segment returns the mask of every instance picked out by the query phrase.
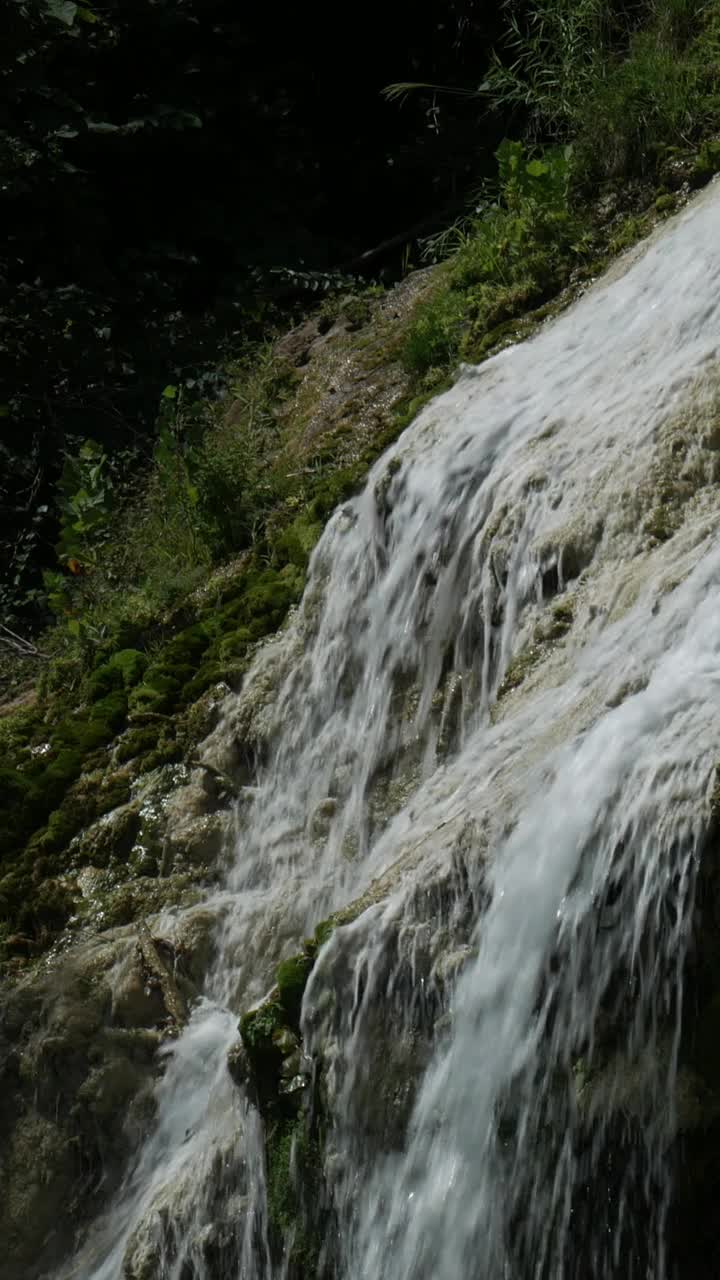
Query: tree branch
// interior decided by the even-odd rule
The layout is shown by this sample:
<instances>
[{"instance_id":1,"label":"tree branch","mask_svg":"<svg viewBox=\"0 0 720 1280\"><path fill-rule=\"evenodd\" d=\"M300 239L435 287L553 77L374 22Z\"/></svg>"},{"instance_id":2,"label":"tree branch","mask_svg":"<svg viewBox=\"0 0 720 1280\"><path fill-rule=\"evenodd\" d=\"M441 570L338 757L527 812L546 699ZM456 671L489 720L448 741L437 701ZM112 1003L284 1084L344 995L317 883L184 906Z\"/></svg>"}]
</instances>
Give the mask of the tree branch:
<instances>
[{"instance_id":1,"label":"tree branch","mask_svg":"<svg viewBox=\"0 0 720 1280\"><path fill-rule=\"evenodd\" d=\"M38 658L45 660L49 660L50 655L43 652L38 649L35 644L18 635L4 624L0 623L0 642L10 648L20 656Z\"/></svg>"}]
</instances>

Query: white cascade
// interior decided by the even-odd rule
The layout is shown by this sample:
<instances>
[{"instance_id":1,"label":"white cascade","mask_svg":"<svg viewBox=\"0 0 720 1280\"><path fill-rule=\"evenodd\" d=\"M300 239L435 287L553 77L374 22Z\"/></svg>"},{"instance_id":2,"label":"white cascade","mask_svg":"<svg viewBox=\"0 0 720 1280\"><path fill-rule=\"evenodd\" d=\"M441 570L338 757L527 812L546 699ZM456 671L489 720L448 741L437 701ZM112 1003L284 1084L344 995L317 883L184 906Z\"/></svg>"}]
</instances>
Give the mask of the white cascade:
<instances>
[{"instance_id":1,"label":"white cascade","mask_svg":"<svg viewBox=\"0 0 720 1280\"><path fill-rule=\"evenodd\" d=\"M664 1279L682 992L698 862L709 818L720 703L720 255L720 190L716 185L534 338L462 373L454 387L429 405L373 470L364 492L335 513L315 553L302 606L280 637L260 653L226 730L252 719L267 746L252 795L239 810L236 853L218 907L218 959L186 1032L167 1049L154 1126L121 1190L56 1280L261 1280L295 1274L269 1239L261 1120L224 1065L239 1013L269 990L275 964L331 913L356 900L362 908L321 949L303 1000L303 1042L322 1105L323 1238L316 1244L315 1273L362 1280L607 1280Z\"/></svg>"}]
</instances>

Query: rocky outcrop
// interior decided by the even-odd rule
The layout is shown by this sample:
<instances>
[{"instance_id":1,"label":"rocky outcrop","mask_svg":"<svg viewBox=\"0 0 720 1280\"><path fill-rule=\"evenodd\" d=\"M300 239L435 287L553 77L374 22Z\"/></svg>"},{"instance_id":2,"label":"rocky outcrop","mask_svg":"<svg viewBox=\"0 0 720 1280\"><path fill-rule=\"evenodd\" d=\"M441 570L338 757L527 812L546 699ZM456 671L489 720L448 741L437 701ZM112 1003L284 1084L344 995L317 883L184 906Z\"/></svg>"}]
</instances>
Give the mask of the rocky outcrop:
<instances>
[{"instance_id":1,"label":"rocky outcrop","mask_svg":"<svg viewBox=\"0 0 720 1280\"><path fill-rule=\"evenodd\" d=\"M10 1280L29 1280L62 1257L82 1225L119 1183L128 1158L153 1122L155 1082L162 1067L157 1053L168 1036L176 1035L184 1022L189 1004L197 997L211 954L217 914L200 906L177 917L103 929L94 936L81 936L7 985L0 998L0 1171L5 1192L0 1207L0 1230L7 1252L2 1272Z\"/></svg>"},{"instance_id":2,"label":"rocky outcrop","mask_svg":"<svg viewBox=\"0 0 720 1280\"><path fill-rule=\"evenodd\" d=\"M5 1190L0 1207L0 1230L6 1251L2 1273L10 1280L28 1280L64 1254L81 1223L117 1184L128 1156L153 1120L153 1085L158 1071L157 1051L166 1036L176 1032L185 1004L196 995L206 960L213 919L203 911L190 914L171 937L157 935L151 925L119 927L80 941L11 985L0 997L0 1074L1 1122L0 1169Z\"/></svg>"}]
</instances>

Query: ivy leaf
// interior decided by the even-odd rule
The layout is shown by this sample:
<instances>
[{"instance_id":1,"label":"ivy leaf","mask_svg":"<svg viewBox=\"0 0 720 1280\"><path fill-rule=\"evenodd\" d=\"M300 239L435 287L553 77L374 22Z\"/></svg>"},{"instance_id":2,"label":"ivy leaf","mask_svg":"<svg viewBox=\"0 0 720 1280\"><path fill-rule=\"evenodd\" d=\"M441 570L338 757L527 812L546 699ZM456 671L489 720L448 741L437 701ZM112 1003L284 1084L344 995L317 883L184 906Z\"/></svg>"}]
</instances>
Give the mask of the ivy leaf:
<instances>
[{"instance_id":1,"label":"ivy leaf","mask_svg":"<svg viewBox=\"0 0 720 1280\"><path fill-rule=\"evenodd\" d=\"M48 15L55 18L66 26L70 27L73 25L78 9L78 5L71 0L46 0L46 11Z\"/></svg>"}]
</instances>

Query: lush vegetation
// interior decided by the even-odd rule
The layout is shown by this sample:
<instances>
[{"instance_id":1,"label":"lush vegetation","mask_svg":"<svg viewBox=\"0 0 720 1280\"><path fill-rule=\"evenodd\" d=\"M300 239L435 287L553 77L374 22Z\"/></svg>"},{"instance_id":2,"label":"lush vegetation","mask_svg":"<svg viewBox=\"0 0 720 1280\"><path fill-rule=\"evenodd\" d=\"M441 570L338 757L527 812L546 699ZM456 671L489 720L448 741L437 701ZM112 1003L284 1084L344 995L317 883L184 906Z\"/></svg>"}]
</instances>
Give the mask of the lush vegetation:
<instances>
[{"instance_id":1,"label":"lush vegetation","mask_svg":"<svg viewBox=\"0 0 720 1280\"><path fill-rule=\"evenodd\" d=\"M670 208L685 156L694 155L696 178L716 168L720 32L717 4L688 0L550 0L504 4L491 19L479 17L471 0L455 0L441 22L413 14L411 45L405 14L383 15L381 42L367 40L367 63L358 72L327 58L316 21L294 19L270 40L266 18L236 14L228 0L92 5L56 0L10 0L2 21L4 106L0 120L0 176L9 232L0 261L0 619L22 633L46 622L73 585L58 581L84 562L67 540L70 523L90 555L88 536L149 465L165 470L183 580L188 558L200 574L208 559L246 547L259 499L235 452L228 466L201 441L210 414L196 412L235 377L238 352L262 341L317 293L358 286L349 271L387 269L382 252L362 261L358 251L417 218L418 198L437 220L463 183L482 181L472 215L417 245L418 228L390 237L391 274L413 260L453 257L444 288L409 340L406 362L421 375L482 356L496 330L556 293L578 269L590 271L599 249L580 207L610 183L651 182ZM381 100L383 77L404 58L446 84L411 95L402 112ZM93 448L100 468L89 494L72 471ZM323 67L312 89L299 53L314 47ZM525 141L499 150L499 177L492 181L492 155L505 131ZM158 564L172 593L175 573ZM68 522L68 501L82 505Z\"/></svg>"},{"instance_id":2,"label":"lush vegetation","mask_svg":"<svg viewBox=\"0 0 720 1280\"><path fill-rule=\"evenodd\" d=\"M4 357L17 363L4 412L2 484L8 500L4 529L6 650L0 677L7 698L34 684L27 702L0 718L0 782L3 798L0 880L0 933L45 945L72 915L74 895L63 881L69 843L82 827L128 800L130 779L187 756L198 737L194 704L217 680L238 681L258 640L278 627L302 592L308 558L332 509L361 483L371 463L426 399L446 383L459 359L476 360L530 330L595 275L609 255L633 241L720 167L718 81L720 5L671 0L622 7L598 0L541 0L504 11L507 29L480 90L455 99L457 112L493 111L524 139L493 144L495 173L482 179L469 214L420 243L409 237L408 259L436 264L429 281L401 322L382 319L383 287L353 283L351 293L328 290L315 318L317 335L342 318L348 346L371 369L400 368L393 399L367 435L351 412L339 428L311 438L303 360L289 358L246 291L234 297L244 315L221 362L215 338L213 376L190 371L199 361L195 329L187 364L152 311L151 292L179 288L164 245L151 272L142 267L126 297L130 314L142 300L146 327L118 341L119 285L130 260L123 249L102 289L92 280L100 251L88 252L87 281L113 318L107 325L84 286L67 295L65 260L38 283L11 263L5 274L15 290L5 321ZM7 142L3 165L15 164L10 203L18 215L11 256L24 235L42 242L38 208L41 190L82 207L98 189L98 146L156 146L194 146L193 97L179 97L174 123L163 112L136 127L90 128L95 120L118 121L119 111L88 109L78 136L66 134L63 111L81 115L66 86L43 99L46 72L25 87L14 81L39 158ZM17 10L23 41L35 32L38 59L58 56L54 40L68 40L73 58L110 56L132 29L72 4ZM67 159L80 134L90 151L82 167ZM152 374L138 376L131 343L152 362ZM81 856L94 864L116 856L98 845ZM23 641L31 608L45 628ZM39 122L39 100L51 103L54 126ZM196 17L190 3L178 6L173 22ZM159 5L158 21L171 22L169 7ZM79 247L72 271L85 269ZM50 302L36 325L36 304Z\"/></svg>"},{"instance_id":3,"label":"lush vegetation","mask_svg":"<svg viewBox=\"0 0 720 1280\"><path fill-rule=\"evenodd\" d=\"M647 207L662 215L676 208L676 191L703 184L720 166L720 5L692 0L650 0L648 4L615 5L606 0L537 0L526 7L505 3L506 31L482 86L470 96L503 115L520 113L526 142L503 142L497 153L499 178L480 187L474 213L424 243L424 259L448 264L432 304L423 313L409 335L405 355L410 367L433 378L461 359L478 360L505 336L518 336L518 319L547 302L568 284L592 277L606 256L632 242L648 228ZM391 98L429 88L402 82L389 88ZM601 213L602 205L620 212L609 232Z\"/></svg>"},{"instance_id":4,"label":"lush vegetation","mask_svg":"<svg viewBox=\"0 0 720 1280\"><path fill-rule=\"evenodd\" d=\"M354 273L357 256L425 215L441 216L467 163L469 120L439 135L429 128L422 103L402 114L383 104L379 91L399 59L409 57L451 77L462 69L462 60L481 55L487 39L470 3L450 2L439 33L435 17L418 15L407 2L356 25L351 59L337 49L337 31L321 12L288 9L279 23L271 8L240 8L230 0L89 0L7 0L0 15L0 199L5 230L0 259L0 619L23 631L47 619L39 570L53 567L57 527L57 484L65 455L76 456L87 438L101 445L116 470L142 470L152 449L157 403L166 384L183 385L196 397L222 389L222 371L229 354L264 335L274 316L283 323L314 294ZM373 272L389 263L372 258ZM400 264L401 244L390 268Z\"/></svg>"}]
</instances>

